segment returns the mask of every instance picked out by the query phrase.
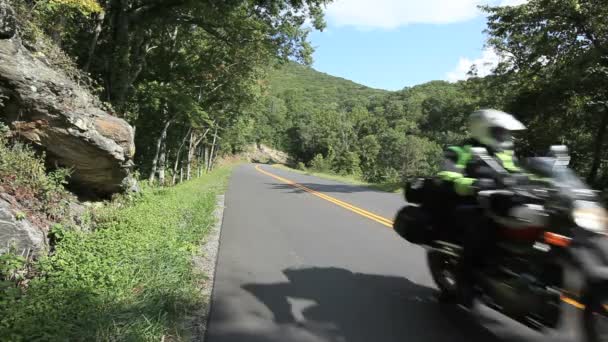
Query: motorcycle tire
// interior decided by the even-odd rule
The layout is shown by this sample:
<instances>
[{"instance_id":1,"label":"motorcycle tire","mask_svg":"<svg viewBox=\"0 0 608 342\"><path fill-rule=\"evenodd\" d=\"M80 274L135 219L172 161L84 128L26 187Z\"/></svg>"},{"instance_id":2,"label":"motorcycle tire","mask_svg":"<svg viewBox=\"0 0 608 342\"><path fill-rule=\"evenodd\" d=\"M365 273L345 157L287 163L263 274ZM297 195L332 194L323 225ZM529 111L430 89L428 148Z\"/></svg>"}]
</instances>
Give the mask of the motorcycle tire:
<instances>
[{"instance_id":1,"label":"motorcycle tire","mask_svg":"<svg viewBox=\"0 0 608 342\"><path fill-rule=\"evenodd\" d=\"M592 294L588 295L584 302L585 302L585 307L582 313L582 323L585 342L608 342L608 293L601 293L605 291L594 291Z\"/></svg>"},{"instance_id":2,"label":"motorcycle tire","mask_svg":"<svg viewBox=\"0 0 608 342\"><path fill-rule=\"evenodd\" d=\"M442 253L434 251L427 251L427 260L432 277L439 290L439 300L443 302L454 302L458 300L459 296L459 288L456 279L456 266L451 257Z\"/></svg>"}]
</instances>

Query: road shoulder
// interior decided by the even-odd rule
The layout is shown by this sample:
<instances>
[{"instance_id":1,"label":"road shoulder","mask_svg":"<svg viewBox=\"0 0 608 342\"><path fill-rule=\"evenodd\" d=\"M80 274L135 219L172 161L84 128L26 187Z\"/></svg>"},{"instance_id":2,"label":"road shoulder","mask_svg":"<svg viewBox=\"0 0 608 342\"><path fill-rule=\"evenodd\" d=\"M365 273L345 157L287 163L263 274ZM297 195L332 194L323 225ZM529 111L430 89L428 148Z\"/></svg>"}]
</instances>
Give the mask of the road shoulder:
<instances>
[{"instance_id":1,"label":"road shoulder","mask_svg":"<svg viewBox=\"0 0 608 342\"><path fill-rule=\"evenodd\" d=\"M199 272L205 275L205 280L201 286L201 293L204 299L205 305L201 306L189 319L190 330L191 332L190 341L204 341L208 327L211 310L212 298L219 250L221 233L225 206L225 194L217 196L216 208L214 211L215 223L209 232L200 248L200 254L193 259L195 269Z\"/></svg>"}]
</instances>

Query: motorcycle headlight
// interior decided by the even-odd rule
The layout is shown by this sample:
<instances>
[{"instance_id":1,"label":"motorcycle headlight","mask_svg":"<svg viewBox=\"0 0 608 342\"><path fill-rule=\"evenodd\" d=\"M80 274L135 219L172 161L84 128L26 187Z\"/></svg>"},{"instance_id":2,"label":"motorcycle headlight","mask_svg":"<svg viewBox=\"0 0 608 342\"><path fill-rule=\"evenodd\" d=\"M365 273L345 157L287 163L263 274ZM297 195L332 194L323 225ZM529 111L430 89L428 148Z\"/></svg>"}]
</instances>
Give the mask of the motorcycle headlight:
<instances>
[{"instance_id":1,"label":"motorcycle headlight","mask_svg":"<svg viewBox=\"0 0 608 342\"><path fill-rule=\"evenodd\" d=\"M606 229L608 225L608 215L605 209L598 205L597 203L588 201L576 201L574 207L572 214L574 220L577 225L582 228L599 233L606 233Z\"/></svg>"}]
</instances>

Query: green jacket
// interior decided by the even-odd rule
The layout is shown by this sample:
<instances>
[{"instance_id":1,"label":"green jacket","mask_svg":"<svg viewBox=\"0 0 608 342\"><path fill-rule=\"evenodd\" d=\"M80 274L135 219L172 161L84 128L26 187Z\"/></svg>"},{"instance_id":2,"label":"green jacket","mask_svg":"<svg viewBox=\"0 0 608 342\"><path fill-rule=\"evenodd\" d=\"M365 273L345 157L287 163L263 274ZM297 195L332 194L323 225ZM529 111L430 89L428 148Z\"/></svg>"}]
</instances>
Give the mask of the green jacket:
<instances>
[{"instance_id":1,"label":"green jacket","mask_svg":"<svg viewBox=\"0 0 608 342\"><path fill-rule=\"evenodd\" d=\"M474 194L475 184L478 179L487 178L488 170L486 166L474 165L476 163L471 163L473 156L471 149L476 145L466 145L462 146L449 146L444 153L444 159L442 169L437 176L444 181L452 183L454 191L459 195L464 196L470 196ZM504 151L502 152L493 154L496 160L509 172L514 173L521 172L521 169L517 166L513 151Z\"/></svg>"}]
</instances>

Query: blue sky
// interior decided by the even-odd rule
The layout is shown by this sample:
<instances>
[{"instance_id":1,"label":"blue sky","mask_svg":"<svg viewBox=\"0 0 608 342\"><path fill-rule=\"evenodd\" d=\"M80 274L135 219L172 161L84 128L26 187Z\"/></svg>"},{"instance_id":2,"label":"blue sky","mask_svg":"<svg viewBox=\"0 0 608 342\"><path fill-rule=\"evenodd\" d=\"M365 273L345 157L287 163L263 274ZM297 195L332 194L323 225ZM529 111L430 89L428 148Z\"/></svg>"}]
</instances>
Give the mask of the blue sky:
<instances>
[{"instance_id":1,"label":"blue sky","mask_svg":"<svg viewBox=\"0 0 608 342\"><path fill-rule=\"evenodd\" d=\"M484 48L485 36L482 32L485 28L486 18L477 10L477 5L487 3L498 5L518 5L526 0L339 0L329 6L326 12L328 26L325 31L311 33L311 41L316 48L313 67L318 70L376 88L395 90L433 80L446 80L453 81L465 78L468 70L472 64L476 64L481 74L488 74L499 58L493 51Z\"/></svg>"}]
</instances>

